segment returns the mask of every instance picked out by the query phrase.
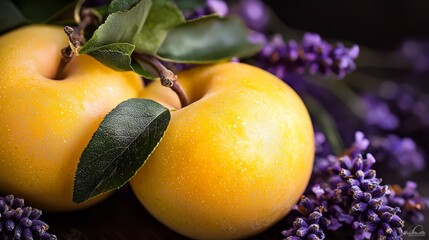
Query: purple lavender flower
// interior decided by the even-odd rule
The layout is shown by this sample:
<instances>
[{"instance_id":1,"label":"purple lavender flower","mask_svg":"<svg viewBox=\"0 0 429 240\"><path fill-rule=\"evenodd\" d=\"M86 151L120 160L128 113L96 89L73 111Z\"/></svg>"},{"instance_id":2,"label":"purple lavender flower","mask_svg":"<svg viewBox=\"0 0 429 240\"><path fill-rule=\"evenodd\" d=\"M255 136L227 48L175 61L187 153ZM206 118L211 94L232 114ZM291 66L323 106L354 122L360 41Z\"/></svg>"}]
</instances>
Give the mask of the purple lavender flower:
<instances>
[{"instance_id":1,"label":"purple lavender flower","mask_svg":"<svg viewBox=\"0 0 429 240\"><path fill-rule=\"evenodd\" d=\"M346 206L350 206L349 210L349 214L356 217L352 225L356 230L355 239L364 239L368 237L362 232L366 232L378 239L384 238L391 239L399 238L402 234L402 228L405 222L396 214L401 209L390 207L383 202L383 198L390 193L388 186L384 185L380 185L381 179L376 177L375 171L371 168L375 161L372 155L368 154L365 160L361 155L352 160L347 156L340 158L341 166L341 170L332 169L342 178L343 182L338 183L336 191L342 201Z\"/></svg>"},{"instance_id":2,"label":"purple lavender flower","mask_svg":"<svg viewBox=\"0 0 429 240\"><path fill-rule=\"evenodd\" d=\"M399 169L398 173L404 177L409 177L412 173L424 170L426 166L425 161L420 151L413 140L409 138L401 138L396 135L390 134L385 137L372 137L372 149L378 158L388 161L388 164L394 169Z\"/></svg>"},{"instance_id":3,"label":"purple lavender flower","mask_svg":"<svg viewBox=\"0 0 429 240\"><path fill-rule=\"evenodd\" d=\"M264 3L260 0L241 0L237 4L232 6L231 10L231 14L235 14L241 17L244 21L248 27L256 31L263 31L268 23L270 14L267 8Z\"/></svg>"},{"instance_id":4,"label":"purple lavender flower","mask_svg":"<svg viewBox=\"0 0 429 240\"><path fill-rule=\"evenodd\" d=\"M372 95L367 94L362 97L365 108L367 110L365 114L365 120L367 125L372 126L374 125L379 127L384 130L393 130L397 128L399 124L399 120L397 116L393 114L387 102L377 97Z\"/></svg>"},{"instance_id":5,"label":"purple lavender flower","mask_svg":"<svg viewBox=\"0 0 429 240\"><path fill-rule=\"evenodd\" d=\"M303 197L295 207L299 211L306 217L298 217L293 221L293 225L289 230L282 231L282 235L288 240L309 239L307 240L325 239L325 235L324 230L332 223L328 219L323 216L323 214L327 210L316 201L306 197Z\"/></svg>"},{"instance_id":6,"label":"purple lavender flower","mask_svg":"<svg viewBox=\"0 0 429 240\"><path fill-rule=\"evenodd\" d=\"M355 134L355 141L353 145L354 151L355 152L361 152L366 151L370 143L369 141L362 132L358 131ZM355 154L354 156L356 156Z\"/></svg>"},{"instance_id":7,"label":"purple lavender flower","mask_svg":"<svg viewBox=\"0 0 429 240\"><path fill-rule=\"evenodd\" d=\"M325 135L321 132L315 132L315 147L316 153L321 153L323 151L324 147L323 145L325 144L326 140L326 139Z\"/></svg>"},{"instance_id":8,"label":"purple lavender flower","mask_svg":"<svg viewBox=\"0 0 429 240\"><path fill-rule=\"evenodd\" d=\"M407 123L401 125L401 131L403 128L406 132L415 131L415 130L425 126L429 126L429 95L420 91L414 87L408 84L399 84L389 81L385 81L380 87L378 93L382 99L383 97L389 105L389 108L393 110L398 116L402 122Z\"/></svg>"},{"instance_id":9,"label":"purple lavender flower","mask_svg":"<svg viewBox=\"0 0 429 240\"><path fill-rule=\"evenodd\" d=\"M16 198L12 194L5 197L0 197L0 239L14 239L18 240L23 239L27 240L32 239L51 240L55 240L58 238L56 236L47 232L49 226L45 223L38 219L42 213L40 210L33 208L24 205L24 200L20 198Z\"/></svg>"},{"instance_id":10,"label":"purple lavender flower","mask_svg":"<svg viewBox=\"0 0 429 240\"><path fill-rule=\"evenodd\" d=\"M362 132L356 132L355 141L343 156L337 157L331 155L326 157L317 157L311 181L305 196L293 207L294 211L288 215L289 221L293 223L290 228L282 232L286 239L323 239L331 231L335 231L347 225L355 230L353 238L357 240L366 239L401 239L404 223L400 213L405 211L407 201L415 207L408 212L413 216L419 218L425 203L418 195L414 186L410 185L403 190L397 190L396 194L390 195L393 188L381 184L382 180L378 178L373 167L376 162L375 158L369 153L364 158L361 152L366 151L369 145L369 141Z\"/></svg>"},{"instance_id":11,"label":"purple lavender flower","mask_svg":"<svg viewBox=\"0 0 429 240\"><path fill-rule=\"evenodd\" d=\"M260 52L255 57L256 65L268 70L272 73L283 79L285 72L297 73L301 74L307 71L312 74L320 73L326 76L333 74L342 79L347 74L355 70L356 66L354 62L359 53L359 48L356 44L350 48L346 48L343 44L339 43L335 44L330 44L323 40L318 34L310 33L305 33L300 44L293 40L285 42L281 35L275 35L268 44L266 44Z\"/></svg>"},{"instance_id":12,"label":"purple lavender flower","mask_svg":"<svg viewBox=\"0 0 429 240\"><path fill-rule=\"evenodd\" d=\"M417 190L417 183L411 181L407 181L405 186L406 187L402 188L398 185L391 185L391 193L387 200L391 206L398 207L402 210L398 215L402 218L416 224L424 222L424 217L422 211L429 208L429 199L421 197Z\"/></svg>"}]
</instances>

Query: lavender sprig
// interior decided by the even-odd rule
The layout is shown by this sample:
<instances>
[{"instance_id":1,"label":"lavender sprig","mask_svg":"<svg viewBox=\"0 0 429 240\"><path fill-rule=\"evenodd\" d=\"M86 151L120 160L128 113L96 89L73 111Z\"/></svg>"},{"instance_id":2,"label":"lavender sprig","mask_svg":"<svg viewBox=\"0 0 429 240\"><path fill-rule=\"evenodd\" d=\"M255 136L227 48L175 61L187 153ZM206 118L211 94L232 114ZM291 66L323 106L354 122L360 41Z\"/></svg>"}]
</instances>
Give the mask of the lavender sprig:
<instances>
[{"instance_id":1,"label":"lavender sprig","mask_svg":"<svg viewBox=\"0 0 429 240\"><path fill-rule=\"evenodd\" d=\"M383 197L390 193L387 185L380 185L382 180L376 177L376 172L371 168L375 161L372 155L368 154L365 160L361 155L352 160L347 156L340 158L341 166L341 170L333 172L340 176L343 181L338 184L336 191L339 196L338 200L346 206L350 215L354 216L353 226L357 231L353 239L366 239L367 237L364 233L378 239L397 239L402 236L402 229L404 222L396 213L400 211L399 208L394 208L389 206L383 201Z\"/></svg>"},{"instance_id":2,"label":"lavender sprig","mask_svg":"<svg viewBox=\"0 0 429 240\"><path fill-rule=\"evenodd\" d=\"M391 185L391 193L387 200L389 203L389 205L400 208L402 211L398 214L402 218L415 224L424 222L424 216L422 212L423 211L429 208L429 200L420 196L420 195L417 191L417 183L411 181L407 181L405 187L403 188L398 185Z\"/></svg>"},{"instance_id":3,"label":"lavender sprig","mask_svg":"<svg viewBox=\"0 0 429 240\"><path fill-rule=\"evenodd\" d=\"M5 197L0 197L0 238L7 240L18 240L22 239L27 240L35 239L48 240L55 240L58 238L56 236L47 232L49 226L38 218L43 214L40 210L26 206L24 204L24 200L21 198L16 198L12 195L9 195Z\"/></svg>"},{"instance_id":4,"label":"lavender sprig","mask_svg":"<svg viewBox=\"0 0 429 240\"><path fill-rule=\"evenodd\" d=\"M292 219L293 225L281 233L288 239L323 239L331 231L335 231L346 226L355 229L354 239L358 240L365 239L402 239L404 220L400 217L422 221L422 210L428 206L428 201L420 197L416 190L416 185L410 183L403 189L397 187L391 187L381 184L382 180L377 176L373 166L376 162L375 158L369 153L364 156L362 152L366 151L369 146L369 141L360 131L355 134L355 141L343 156L337 157L331 155L326 157L317 156L311 182L306 193L294 207L294 211L287 216Z\"/></svg>"},{"instance_id":5,"label":"lavender sprig","mask_svg":"<svg viewBox=\"0 0 429 240\"><path fill-rule=\"evenodd\" d=\"M300 43L293 40L285 42L281 35L275 35L263 48L255 57L256 65L265 69L283 79L286 72L302 74L306 71L312 74L320 73L326 76L333 74L340 78L344 78L346 74L350 73L356 69L354 61L359 54L359 48L356 44L350 48L346 48L342 43L330 44L323 40L318 34L312 33L306 33Z\"/></svg>"},{"instance_id":6,"label":"lavender sprig","mask_svg":"<svg viewBox=\"0 0 429 240\"><path fill-rule=\"evenodd\" d=\"M282 232L283 236L285 236L287 240L310 239L314 240L317 239L325 239L325 235L324 230L332 223L327 218L322 215L326 212L326 208L320 203L316 200L303 196L299 202L295 207L296 210L300 212L302 216L296 218L293 222L293 226L289 229Z\"/></svg>"}]
</instances>

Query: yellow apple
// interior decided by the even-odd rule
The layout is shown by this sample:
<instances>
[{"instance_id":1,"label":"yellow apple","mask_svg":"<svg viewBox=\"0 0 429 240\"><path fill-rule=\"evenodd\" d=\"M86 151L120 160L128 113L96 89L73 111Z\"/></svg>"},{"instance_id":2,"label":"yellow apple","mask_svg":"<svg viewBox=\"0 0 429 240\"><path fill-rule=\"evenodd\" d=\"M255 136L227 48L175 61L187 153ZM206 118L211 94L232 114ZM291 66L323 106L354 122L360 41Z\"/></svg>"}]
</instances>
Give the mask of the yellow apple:
<instances>
[{"instance_id":1,"label":"yellow apple","mask_svg":"<svg viewBox=\"0 0 429 240\"><path fill-rule=\"evenodd\" d=\"M144 207L160 221L177 232L192 238L201 239L234 239L247 237L258 233L268 228L287 214L303 192L308 182L312 169L314 153L314 135L310 118L305 106L297 94L288 86L270 73L249 65L238 63L225 63L201 67L179 73L178 78L190 100L191 104L181 109L179 99L172 91L168 91L158 84L150 84L140 97L153 99L171 109L171 120L165 135L155 150L131 182L132 189Z\"/></svg>"},{"instance_id":2,"label":"yellow apple","mask_svg":"<svg viewBox=\"0 0 429 240\"><path fill-rule=\"evenodd\" d=\"M139 76L131 72L121 73L110 69L88 56L76 56L65 70L65 77L61 80L53 80L60 60L60 50L68 44L67 36L61 28L43 25L34 25L15 30L0 37L0 194L12 194L23 198L30 204L43 210L56 211L63 211L76 209L91 205L100 200L100 197L81 204L72 203L73 181L79 158L104 116L119 103L127 99L138 96L143 87Z\"/></svg>"}]
</instances>

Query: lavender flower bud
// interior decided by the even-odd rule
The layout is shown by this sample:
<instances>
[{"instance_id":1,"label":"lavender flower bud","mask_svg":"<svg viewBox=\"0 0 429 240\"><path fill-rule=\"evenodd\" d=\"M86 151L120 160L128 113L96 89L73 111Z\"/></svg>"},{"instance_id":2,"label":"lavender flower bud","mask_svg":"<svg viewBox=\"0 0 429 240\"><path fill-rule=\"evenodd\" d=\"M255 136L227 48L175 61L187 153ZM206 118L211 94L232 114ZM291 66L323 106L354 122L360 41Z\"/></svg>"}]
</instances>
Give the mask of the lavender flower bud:
<instances>
[{"instance_id":1,"label":"lavender flower bud","mask_svg":"<svg viewBox=\"0 0 429 240\"><path fill-rule=\"evenodd\" d=\"M38 219L42 213L40 210L29 207L25 207L24 200L20 198L16 198L12 194L5 197L0 197L0 239L14 239L18 240L23 239L50 239L52 240L57 239L55 235L47 233L49 226L45 223Z\"/></svg>"}]
</instances>

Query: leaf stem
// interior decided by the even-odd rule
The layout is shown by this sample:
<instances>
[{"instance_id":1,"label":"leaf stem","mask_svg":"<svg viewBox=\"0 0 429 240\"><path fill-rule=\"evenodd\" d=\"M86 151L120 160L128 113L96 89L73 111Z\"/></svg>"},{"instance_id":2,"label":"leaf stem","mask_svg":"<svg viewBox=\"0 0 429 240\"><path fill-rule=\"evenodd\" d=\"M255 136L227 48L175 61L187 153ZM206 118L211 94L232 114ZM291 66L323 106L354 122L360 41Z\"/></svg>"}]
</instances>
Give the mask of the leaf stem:
<instances>
[{"instance_id":1,"label":"leaf stem","mask_svg":"<svg viewBox=\"0 0 429 240\"><path fill-rule=\"evenodd\" d=\"M85 42L84 36L84 32L87 27L92 24L97 24L96 19L92 14L89 9L82 9L82 18L77 27L64 26L64 31L67 35L69 40L69 46L65 47L61 50L61 59L57 69L57 71L54 80L60 80L64 79L64 73L65 69L69 62L73 59L74 55L78 54L78 51L81 45L81 44Z\"/></svg>"},{"instance_id":2,"label":"leaf stem","mask_svg":"<svg viewBox=\"0 0 429 240\"><path fill-rule=\"evenodd\" d=\"M190 104L187 96L183 89L177 80L177 75L172 71L166 67L154 56L137 52L133 52L133 56L139 60L153 67L157 74L159 75L161 84L163 86L171 88L175 92L179 98L182 108Z\"/></svg>"}]
</instances>

